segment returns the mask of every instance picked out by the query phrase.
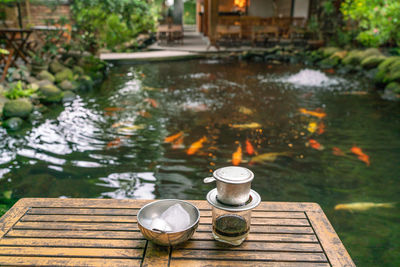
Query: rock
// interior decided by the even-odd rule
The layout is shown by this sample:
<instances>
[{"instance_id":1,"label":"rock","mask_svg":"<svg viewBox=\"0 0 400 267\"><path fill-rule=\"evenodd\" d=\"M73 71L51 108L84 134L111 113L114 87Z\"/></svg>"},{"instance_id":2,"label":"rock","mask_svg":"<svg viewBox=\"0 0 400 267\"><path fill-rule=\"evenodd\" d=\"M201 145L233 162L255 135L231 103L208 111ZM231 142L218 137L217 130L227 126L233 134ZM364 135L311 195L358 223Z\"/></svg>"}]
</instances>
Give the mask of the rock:
<instances>
[{"instance_id":1,"label":"rock","mask_svg":"<svg viewBox=\"0 0 400 267\"><path fill-rule=\"evenodd\" d=\"M375 83L379 85L384 84L386 79L386 77L389 72L390 67L397 62L400 62L400 57L394 56L393 57L389 57L387 58L382 62L378 65L378 71L375 76L374 79Z\"/></svg>"},{"instance_id":2,"label":"rock","mask_svg":"<svg viewBox=\"0 0 400 267\"><path fill-rule=\"evenodd\" d=\"M47 85L40 87L40 92L43 97L43 101L46 102L50 103L59 102L62 100L63 94L63 93L57 86L50 84L51 85Z\"/></svg>"},{"instance_id":3,"label":"rock","mask_svg":"<svg viewBox=\"0 0 400 267\"><path fill-rule=\"evenodd\" d=\"M355 65L360 64L362 51L358 50L353 50L349 52L345 58L343 58L342 63L346 65Z\"/></svg>"},{"instance_id":4,"label":"rock","mask_svg":"<svg viewBox=\"0 0 400 267\"><path fill-rule=\"evenodd\" d=\"M62 102L69 102L73 101L76 97L76 94L71 91L65 91L63 97Z\"/></svg>"},{"instance_id":5,"label":"rock","mask_svg":"<svg viewBox=\"0 0 400 267\"><path fill-rule=\"evenodd\" d=\"M31 83L26 87L29 89L31 89L35 91L39 89L40 87L38 83Z\"/></svg>"},{"instance_id":6,"label":"rock","mask_svg":"<svg viewBox=\"0 0 400 267\"><path fill-rule=\"evenodd\" d=\"M91 90L93 87L94 83L90 76L86 75L84 75L80 77L78 81L79 87L80 89L85 90Z\"/></svg>"},{"instance_id":7,"label":"rock","mask_svg":"<svg viewBox=\"0 0 400 267\"><path fill-rule=\"evenodd\" d=\"M3 96L1 89L0 92L0 118L2 115L3 108L5 103L9 101L5 96Z\"/></svg>"},{"instance_id":8,"label":"rock","mask_svg":"<svg viewBox=\"0 0 400 267\"><path fill-rule=\"evenodd\" d=\"M14 71L11 76L14 81L17 80L28 81L26 80L30 77L30 73L25 69L22 69L21 68L14 70Z\"/></svg>"},{"instance_id":9,"label":"rock","mask_svg":"<svg viewBox=\"0 0 400 267\"><path fill-rule=\"evenodd\" d=\"M73 70L73 72L80 75L84 75L84 71L82 67L78 66L74 66L72 70Z\"/></svg>"},{"instance_id":10,"label":"rock","mask_svg":"<svg viewBox=\"0 0 400 267\"><path fill-rule=\"evenodd\" d=\"M37 83L38 81L35 77L29 76L31 77L28 77L26 81L29 83Z\"/></svg>"},{"instance_id":11,"label":"rock","mask_svg":"<svg viewBox=\"0 0 400 267\"><path fill-rule=\"evenodd\" d=\"M55 85L53 83L47 80L40 80L42 81L38 81L37 83L39 86L39 88L44 86L47 85Z\"/></svg>"},{"instance_id":12,"label":"rock","mask_svg":"<svg viewBox=\"0 0 400 267\"><path fill-rule=\"evenodd\" d=\"M396 94L400 94L400 83L396 82L392 82L390 83L385 87L385 91L388 90L389 90Z\"/></svg>"},{"instance_id":13,"label":"rock","mask_svg":"<svg viewBox=\"0 0 400 267\"><path fill-rule=\"evenodd\" d=\"M365 50L360 54L362 59L363 60L371 56L383 56L383 55L380 51L379 49L375 48L370 48Z\"/></svg>"},{"instance_id":14,"label":"rock","mask_svg":"<svg viewBox=\"0 0 400 267\"><path fill-rule=\"evenodd\" d=\"M337 56L336 58L326 58L321 61L318 63L321 68L323 69L327 69L336 67L340 62L340 60Z\"/></svg>"},{"instance_id":15,"label":"rock","mask_svg":"<svg viewBox=\"0 0 400 267\"><path fill-rule=\"evenodd\" d=\"M3 126L8 129L14 131L16 131L20 129L23 123L23 120L21 118L17 117L13 117L3 122Z\"/></svg>"},{"instance_id":16,"label":"rock","mask_svg":"<svg viewBox=\"0 0 400 267\"><path fill-rule=\"evenodd\" d=\"M6 117L15 117L26 118L31 113L33 109L33 105L32 104L29 100L20 98L22 99L11 100L5 103L3 109L3 115Z\"/></svg>"},{"instance_id":17,"label":"rock","mask_svg":"<svg viewBox=\"0 0 400 267\"><path fill-rule=\"evenodd\" d=\"M383 94L381 95L382 99L392 101L396 101L400 100L400 94L397 94L391 90L387 90L385 89Z\"/></svg>"},{"instance_id":18,"label":"rock","mask_svg":"<svg viewBox=\"0 0 400 267\"><path fill-rule=\"evenodd\" d=\"M62 81L59 85L59 87L63 90L73 90L77 89L77 85L74 83L68 80L66 80Z\"/></svg>"},{"instance_id":19,"label":"rock","mask_svg":"<svg viewBox=\"0 0 400 267\"><path fill-rule=\"evenodd\" d=\"M323 57L329 57L336 53L337 52L338 52L342 49L335 47L325 47L320 49L322 53Z\"/></svg>"},{"instance_id":20,"label":"rock","mask_svg":"<svg viewBox=\"0 0 400 267\"><path fill-rule=\"evenodd\" d=\"M342 51L338 51L331 55L330 58L339 58L341 60L347 56L348 52L349 51L343 50Z\"/></svg>"},{"instance_id":21,"label":"rock","mask_svg":"<svg viewBox=\"0 0 400 267\"><path fill-rule=\"evenodd\" d=\"M59 61L55 60L50 63L49 68L51 73L55 74L62 71L65 68Z\"/></svg>"},{"instance_id":22,"label":"rock","mask_svg":"<svg viewBox=\"0 0 400 267\"><path fill-rule=\"evenodd\" d=\"M64 61L64 65L71 67L73 67L75 63L75 59L73 57L69 57Z\"/></svg>"},{"instance_id":23,"label":"rock","mask_svg":"<svg viewBox=\"0 0 400 267\"><path fill-rule=\"evenodd\" d=\"M55 76L55 80L58 84L59 83L65 80L73 80L74 76L72 70L68 68L65 68L61 71L56 73Z\"/></svg>"},{"instance_id":24,"label":"rock","mask_svg":"<svg viewBox=\"0 0 400 267\"><path fill-rule=\"evenodd\" d=\"M55 77L50 73L47 71L44 70L40 72L37 76L39 79L40 80L47 80L53 82L55 81Z\"/></svg>"},{"instance_id":25,"label":"rock","mask_svg":"<svg viewBox=\"0 0 400 267\"><path fill-rule=\"evenodd\" d=\"M386 57L382 56L377 56L374 55L370 56L361 61L361 66L365 69L371 69L377 67L380 63L386 59Z\"/></svg>"}]
</instances>

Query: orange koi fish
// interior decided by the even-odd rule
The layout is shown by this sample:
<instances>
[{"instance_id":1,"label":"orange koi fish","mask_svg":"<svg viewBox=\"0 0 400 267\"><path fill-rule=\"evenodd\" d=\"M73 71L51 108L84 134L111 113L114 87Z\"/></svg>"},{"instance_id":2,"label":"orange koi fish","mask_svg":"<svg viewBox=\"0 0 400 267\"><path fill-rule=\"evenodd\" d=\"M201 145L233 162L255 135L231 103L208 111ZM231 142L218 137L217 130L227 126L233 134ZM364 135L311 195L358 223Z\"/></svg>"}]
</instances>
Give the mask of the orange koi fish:
<instances>
[{"instance_id":1,"label":"orange koi fish","mask_svg":"<svg viewBox=\"0 0 400 267\"><path fill-rule=\"evenodd\" d=\"M240 143L236 151L236 153L235 151L232 155L232 164L235 166L239 165L241 163L242 159L242 149Z\"/></svg>"},{"instance_id":2,"label":"orange koi fish","mask_svg":"<svg viewBox=\"0 0 400 267\"><path fill-rule=\"evenodd\" d=\"M107 145L107 149L113 148L115 147L119 147L121 144L121 139L119 138L115 138L114 140L110 141Z\"/></svg>"},{"instance_id":3,"label":"orange koi fish","mask_svg":"<svg viewBox=\"0 0 400 267\"><path fill-rule=\"evenodd\" d=\"M308 145L314 149L319 150L323 150L324 148L325 147L320 144L320 143L313 139L309 139Z\"/></svg>"},{"instance_id":4,"label":"orange koi fish","mask_svg":"<svg viewBox=\"0 0 400 267\"><path fill-rule=\"evenodd\" d=\"M364 153L363 152L361 148L354 146L349 150L352 152L352 153L358 156L358 159L366 163L367 166L370 166L370 163L369 156Z\"/></svg>"},{"instance_id":5,"label":"orange koi fish","mask_svg":"<svg viewBox=\"0 0 400 267\"><path fill-rule=\"evenodd\" d=\"M125 110L124 108L120 107L107 107L103 109L107 112L116 112Z\"/></svg>"},{"instance_id":6,"label":"orange koi fish","mask_svg":"<svg viewBox=\"0 0 400 267\"><path fill-rule=\"evenodd\" d=\"M144 110L142 110L138 112L139 115L145 118L151 118L152 116L150 113Z\"/></svg>"},{"instance_id":7,"label":"orange koi fish","mask_svg":"<svg viewBox=\"0 0 400 267\"><path fill-rule=\"evenodd\" d=\"M181 131L176 134L166 137L164 140L165 143L169 143L173 142L183 136L184 133L185 132Z\"/></svg>"},{"instance_id":8,"label":"orange koi fish","mask_svg":"<svg viewBox=\"0 0 400 267\"><path fill-rule=\"evenodd\" d=\"M323 121L321 121L318 125L318 127L317 134L320 135L324 133L325 131L325 125Z\"/></svg>"},{"instance_id":9,"label":"orange koi fish","mask_svg":"<svg viewBox=\"0 0 400 267\"><path fill-rule=\"evenodd\" d=\"M324 118L325 116L326 118L326 113L323 112L311 111L308 110L303 108L300 108L299 110L301 113L316 117L320 119Z\"/></svg>"},{"instance_id":10,"label":"orange koi fish","mask_svg":"<svg viewBox=\"0 0 400 267\"><path fill-rule=\"evenodd\" d=\"M246 142L246 151L248 155L253 155L255 153L254 148L250 141L247 139Z\"/></svg>"},{"instance_id":11,"label":"orange koi fish","mask_svg":"<svg viewBox=\"0 0 400 267\"><path fill-rule=\"evenodd\" d=\"M173 142L172 147L174 149L184 148L182 147L184 147L183 143L184 137L183 135L175 141Z\"/></svg>"},{"instance_id":12,"label":"orange koi fish","mask_svg":"<svg viewBox=\"0 0 400 267\"><path fill-rule=\"evenodd\" d=\"M333 68L325 70L326 73L333 74L335 73L335 70Z\"/></svg>"},{"instance_id":13,"label":"orange koi fish","mask_svg":"<svg viewBox=\"0 0 400 267\"><path fill-rule=\"evenodd\" d=\"M207 141L207 139L204 135L202 138L191 144L191 145L187 151L187 155L192 155L196 153L199 149L203 147L203 143Z\"/></svg>"},{"instance_id":14,"label":"orange koi fish","mask_svg":"<svg viewBox=\"0 0 400 267\"><path fill-rule=\"evenodd\" d=\"M145 78L147 76L143 73L140 74L142 78Z\"/></svg>"},{"instance_id":15,"label":"orange koi fish","mask_svg":"<svg viewBox=\"0 0 400 267\"><path fill-rule=\"evenodd\" d=\"M332 150L332 154L338 156L345 156L345 154L341 149L337 147L333 147Z\"/></svg>"},{"instance_id":16,"label":"orange koi fish","mask_svg":"<svg viewBox=\"0 0 400 267\"><path fill-rule=\"evenodd\" d=\"M116 113L107 111L103 114L106 116L112 117L116 116Z\"/></svg>"},{"instance_id":17,"label":"orange koi fish","mask_svg":"<svg viewBox=\"0 0 400 267\"><path fill-rule=\"evenodd\" d=\"M147 98L145 99L144 100L144 101L149 103L150 104L155 108L159 107L158 106L158 105L157 101L151 98Z\"/></svg>"}]
</instances>

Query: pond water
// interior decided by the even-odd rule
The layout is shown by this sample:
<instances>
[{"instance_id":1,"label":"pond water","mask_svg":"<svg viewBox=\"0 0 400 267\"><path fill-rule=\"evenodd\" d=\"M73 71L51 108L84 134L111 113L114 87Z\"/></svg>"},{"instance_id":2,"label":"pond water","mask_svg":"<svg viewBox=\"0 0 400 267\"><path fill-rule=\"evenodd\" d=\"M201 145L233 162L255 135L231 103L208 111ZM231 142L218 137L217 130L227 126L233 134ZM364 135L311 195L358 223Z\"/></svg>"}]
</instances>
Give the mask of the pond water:
<instances>
[{"instance_id":1,"label":"pond water","mask_svg":"<svg viewBox=\"0 0 400 267\"><path fill-rule=\"evenodd\" d=\"M51 107L43 117L37 113L32 125L14 134L0 128L0 190L15 199L26 197L150 198L204 199L211 186L203 184L202 179L217 168L232 164L232 158L242 166L250 168L255 174L253 185L265 201L312 201L320 204L358 266L400 266L400 211L398 202L400 193L400 104L382 100L362 77L352 76L347 77L310 69L303 66L269 66L264 63L208 60L114 66L101 86L60 107ZM393 203L382 207L374 207L361 211L333 209L338 204L356 202ZM250 155L252 148L258 156Z\"/></svg>"}]
</instances>

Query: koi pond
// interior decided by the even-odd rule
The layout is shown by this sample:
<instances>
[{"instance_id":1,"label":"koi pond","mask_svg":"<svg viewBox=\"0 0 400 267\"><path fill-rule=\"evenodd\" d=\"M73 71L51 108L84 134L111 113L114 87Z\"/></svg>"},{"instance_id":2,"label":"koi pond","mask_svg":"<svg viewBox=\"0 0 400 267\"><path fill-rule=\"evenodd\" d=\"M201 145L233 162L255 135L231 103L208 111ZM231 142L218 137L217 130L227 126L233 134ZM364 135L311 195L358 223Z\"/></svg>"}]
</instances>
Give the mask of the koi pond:
<instances>
[{"instance_id":1,"label":"koi pond","mask_svg":"<svg viewBox=\"0 0 400 267\"><path fill-rule=\"evenodd\" d=\"M362 266L400 266L400 207L398 203L400 194L400 103L382 100L367 81L361 77L337 75L331 70L326 73L302 66L288 65L271 66L264 63L207 59L173 62L114 66L101 86L90 92L83 93L77 98L61 107L50 107L45 114L36 113L31 125L18 132L9 132L0 128L0 185L2 197L17 199L24 197L156 198L204 199L212 186L202 182L214 169L233 164L249 168L256 174L252 185L260 194L263 201L307 201L319 203L327 215L357 265Z\"/></svg>"}]
</instances>

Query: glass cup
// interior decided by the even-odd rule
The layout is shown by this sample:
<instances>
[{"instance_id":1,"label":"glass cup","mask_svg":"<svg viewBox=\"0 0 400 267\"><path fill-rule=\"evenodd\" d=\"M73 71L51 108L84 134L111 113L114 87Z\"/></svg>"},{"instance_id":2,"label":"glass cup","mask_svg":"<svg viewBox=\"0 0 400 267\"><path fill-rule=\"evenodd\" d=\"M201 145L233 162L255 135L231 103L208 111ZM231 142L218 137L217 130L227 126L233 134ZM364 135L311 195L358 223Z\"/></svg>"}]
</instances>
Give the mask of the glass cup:
<instances>
[{"instance_id":1,"label":"glass cup","mask_svg":"<svg viewBox=\"0 0 400 267\"><path fill-rule=\"evenodd\" d=\"M233 245L234 246L239 246L247 237L250 230L251 216L251 210L239 211L228 211L213 207L212 210L212 232L215 240Z\"/></svg>"}]
</instances>

